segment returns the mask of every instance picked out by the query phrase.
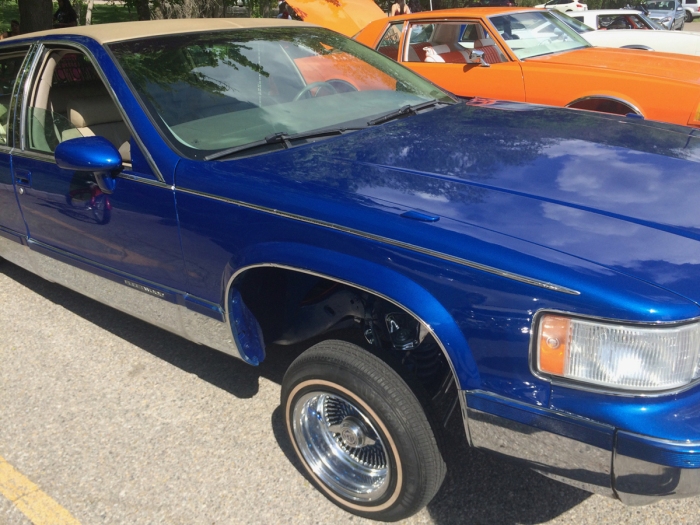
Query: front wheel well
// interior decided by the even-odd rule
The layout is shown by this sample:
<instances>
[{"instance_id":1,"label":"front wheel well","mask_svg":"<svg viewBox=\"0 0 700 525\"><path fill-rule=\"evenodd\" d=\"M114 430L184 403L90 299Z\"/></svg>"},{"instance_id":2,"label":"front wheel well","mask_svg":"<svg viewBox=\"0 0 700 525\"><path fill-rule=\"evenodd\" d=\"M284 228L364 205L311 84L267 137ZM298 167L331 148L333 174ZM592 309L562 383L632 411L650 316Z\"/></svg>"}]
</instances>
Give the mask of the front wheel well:
<instances>
[{"instance_id":1,"label":"front wheel well","mask_svg":"<svg viewBox=\"0 0 700 525\"><path fill-rule=\"evenodd\" d=\"M430 398L440 398L448 394L456 400L456 382L447 354L427 326L408 310L380 295L351 284L301 270L272 266L261 266L248 269L237 275L229 288L229 316L234 336L244 359L256 364L264 358L266 345L273 344L277 347L312 344L328 338L337 338L340 332L347 341L366 347L388 362L397 363L420 384ZM445 402L453 408L454 400Z\"/></svg>"}]
</instances>

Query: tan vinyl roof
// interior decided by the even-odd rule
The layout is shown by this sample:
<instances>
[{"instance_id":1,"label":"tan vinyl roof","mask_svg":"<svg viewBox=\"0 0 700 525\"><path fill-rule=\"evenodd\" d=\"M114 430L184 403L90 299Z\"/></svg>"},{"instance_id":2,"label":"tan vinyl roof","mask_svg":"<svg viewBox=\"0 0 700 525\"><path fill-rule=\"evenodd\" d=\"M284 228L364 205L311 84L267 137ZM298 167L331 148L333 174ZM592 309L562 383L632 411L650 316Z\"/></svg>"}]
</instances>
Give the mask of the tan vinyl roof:
<instances>
[{"instance_id":1,"label":"tan vinyl roof","mask_svg":"<svg viewBox=\"0 0 700 525\"><path fill-rule=\"evenodd\" d=\"M15 40L56 35L73 35L89 37L103 44L119 41L144 38L161 35L243 28L282 27L312 27L311 24L295 21L270 18L202 18L200 19L176 19L130 22L91 25L49 30L14 37L7 40Z\"/></svg>"}]
</instances>

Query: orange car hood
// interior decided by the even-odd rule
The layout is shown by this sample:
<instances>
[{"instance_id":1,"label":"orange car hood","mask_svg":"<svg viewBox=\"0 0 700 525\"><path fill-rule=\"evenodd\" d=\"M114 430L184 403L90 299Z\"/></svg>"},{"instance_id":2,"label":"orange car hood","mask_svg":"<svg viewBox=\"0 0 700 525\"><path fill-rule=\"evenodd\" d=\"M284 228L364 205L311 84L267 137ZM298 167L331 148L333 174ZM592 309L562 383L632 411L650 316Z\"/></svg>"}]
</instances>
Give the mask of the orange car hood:
<instances>
[{"instance_id":1,"label":"orange car hood","mask_svg":"<svg viewBox=\"0 0 700 525\"><path fill-rule=\"evenodd\" d=\"M371 22L380 18L388 16L377 5L373 0L287 0L287 4L292 7L301 20L334 30L348 36L353 36Z\"/></svg>"},{"instance_id":2,"label":"orange car hood","mask_svg":"<svg viewBox=\"0 0 700 525\"><path fill-rule=\"evenodd\" d=\"M685 55L635 50L608 48L586 48L567 52L559 53L526 59L525 62L532 62L608 69L612 71L634 73L644 75L653 76L694 83L700 83L700 57Z\"/></svg>"}]
</instances>

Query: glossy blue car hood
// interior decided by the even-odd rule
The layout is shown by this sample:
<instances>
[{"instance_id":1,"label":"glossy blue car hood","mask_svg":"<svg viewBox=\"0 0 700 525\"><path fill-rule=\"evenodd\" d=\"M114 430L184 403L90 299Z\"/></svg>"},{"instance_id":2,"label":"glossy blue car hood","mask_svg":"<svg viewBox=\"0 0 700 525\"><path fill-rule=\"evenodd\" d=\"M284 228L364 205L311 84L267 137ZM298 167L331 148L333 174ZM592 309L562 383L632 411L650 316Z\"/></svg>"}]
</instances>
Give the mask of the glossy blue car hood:
<instances>
[{"instance_id":1,"label":"glossy blue car hood","mask_svg":"<svg viewBox=\"0 0 700 525\"><path fill-rule=\"evenodd\" d=\"M588 112L509 103L494 103L483 106L460 104L284 152L236 161L299 183L311 183L322 191L344 192L388 206L396 205L464 223L574 256L654 284L700 303L700 141L693 137L694 129Z\"/></svg>"}]
</instances>

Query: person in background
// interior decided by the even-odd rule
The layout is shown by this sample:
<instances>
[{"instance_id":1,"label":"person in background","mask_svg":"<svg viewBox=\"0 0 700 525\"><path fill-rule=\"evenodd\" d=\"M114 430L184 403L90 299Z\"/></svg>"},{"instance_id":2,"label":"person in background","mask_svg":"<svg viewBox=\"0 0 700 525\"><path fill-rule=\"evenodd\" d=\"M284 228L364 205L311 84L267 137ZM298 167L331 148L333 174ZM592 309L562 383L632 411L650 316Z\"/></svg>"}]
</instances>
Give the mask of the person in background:
<instances>
[{"instance_id":1,"label":"person in background","mask_svg":"<svg viewBox=\"0 0 700 525\"><path fill-rule=\"evenodd\" d=\"M70 27L77 26L77 15L70 2L70 0L58 0L58 8L53 17L54 22L53 25L54 28Z\"/></svg>"},{"instance_id":2,"label":"person in background","mask_svg":"<svg viewBox=\"0 0 700 525\"><path fill-rule=\"evenodd\" d=\"M410 14L412 12L408 5L406 5L405 0L399 0L391 6L390 16L394 16L406 14Z\"/></svg>"},{"instance_id":3,"label":"person in background","mask_svg":"<svg viewBox=\"0 0 700 525\"><path fill-rule=\"evenodd\" d=\"M285 1L281 0L278 3L279 15L278 13L277 18L285 19L289 20L293 19L289 11L289 9L288 5Z\"/></svg>"},{"instance_id":4,"label":"person in background","mask_svg":"<svg viewBox=\"0 0 700 525\"><path fill-rule=\"evenodd\" d=\"M16 20L12 20L10 24L10 30L6 32L1 33L0 35L0 39L3 39L15 36L18 36L20 33L20 28L19 21Z\"/></svg>"}]
</instances>

